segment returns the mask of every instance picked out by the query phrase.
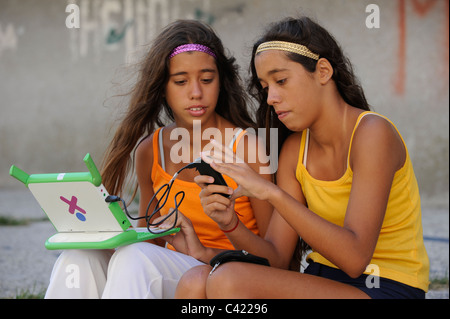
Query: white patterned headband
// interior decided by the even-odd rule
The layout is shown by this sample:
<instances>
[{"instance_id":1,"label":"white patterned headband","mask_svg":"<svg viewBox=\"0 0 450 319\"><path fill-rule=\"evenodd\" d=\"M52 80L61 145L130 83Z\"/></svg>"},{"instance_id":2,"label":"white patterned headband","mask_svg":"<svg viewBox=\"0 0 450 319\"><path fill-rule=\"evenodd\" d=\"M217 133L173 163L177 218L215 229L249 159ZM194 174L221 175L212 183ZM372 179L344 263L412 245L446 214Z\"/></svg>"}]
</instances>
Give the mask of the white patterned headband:
<instances>
[{"instance_id":1,"label":"white patterned headband","mask_svg":"<svg viewBox=\"0 0 450 319\"><path fill-rule=\"evenodd\" d=\"M256 55L257 54L264 51L271 50L280 50L289 52L294 53L308 57L315 60L319 60L319 54L316 54L309 50L306 46L295 43L280 41L268 41L270 42L265 42L259 45L256 51Z\"/></svg>"},{"instance_id":2,"label":"white patterned headband","mask_svg":"<svg viewBox=\"0 0 450 319\"><path fill-rule=\"evenodd\" d=\"M216 56L214 52L208 47L204 45L198 44L185 44L177 47L170 53L169 58L170 59L177 55L178 54L185 52L193 51L197 51L206 53L215 58L216 58Z\"/></svg>"}]
</instances>

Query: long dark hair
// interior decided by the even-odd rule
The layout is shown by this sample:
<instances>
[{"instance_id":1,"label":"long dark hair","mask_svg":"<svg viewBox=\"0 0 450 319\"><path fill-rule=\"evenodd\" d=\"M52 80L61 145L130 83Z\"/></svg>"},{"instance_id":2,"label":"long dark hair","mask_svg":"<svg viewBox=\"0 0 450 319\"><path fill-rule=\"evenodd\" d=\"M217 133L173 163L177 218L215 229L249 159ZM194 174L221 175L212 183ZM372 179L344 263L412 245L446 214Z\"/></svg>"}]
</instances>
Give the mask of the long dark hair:
<instances>
[{"instance_id":1,"label":"long dark hair","mask_svg":"<svg viewBox=\"0 0 450 319\"><path fill-rule=\"evenodd\" d=\"M252 52L252 58L250 66L250 73L251 77L248 86L248 91L256 100L259 106L256 112L256 118L258 127L266 127L266 137L270 128L278 128L278 152L280 152L283 143L292 132L279 120L274 111L273 107L267 104L267 92L263 90L257 75L255 67L255 54L257 49L260 44L268 41L283 41L295 43L306 46L311 51L328 60L332 66L334 71L332 77L343 100L350 105L365 110L370 110L370 109L363 90L353 71L352 65L333 36L326 30L318 24L307 17L302 17L298 18L288 18L270 25L263 36L254 44ZM298 54L286 52L287 57L293 61L299 63L309 72L315 72L317 61ZM298 266L302 256L309 248L308 244L301 239L298 243L294 260L294 267ZM267 145L267 151L271 148Z\"/></svg>"},{"instance_id":2,"label":"long dark hair","mask_svg":"<svg viewBox=\"0 0 450 319\"><path fill-rule=\"evenodd\" d=\"M309 48L314 53L319 54L320 58L326 58L330 63L334 70L332 78L336 84L338 90L345 102L355 107L366 110L370 109L363 90L353 71L352 65L348 59L343 53L341 47L330 33L318 24L307 17L301 17L299 18L288 18L270 25L263 36L254 44L252 52L252 57L250 65L250 73L251 77L248 86L248 91L256 100L259 106L256 112L256 116L258 127L274 128L278 128L279 147L280 149L285 139L292 133L277 117L272 107L267 104L267 92L263 90L257 75L254 62L256 50L261 43L269 41L283 41L295 43L303 45ZM293 61L300 63L305 69L311 73L315 71L317 61L307 57L293 53L286 52L286 56Z\"/></svg>"},{"instance_id":3,"label":"long dark hair","mask_svg":"<svg viewBox=\"0 0 450 319\"><path fill-rule=\"evenodd\" d=\"M198 21L192 20L179 20L170 24L154 39L153 44L148 53L141 62L137 82L130 92L131 97L127 111L114 136L106 152L102 173L103 184L108 191L113 194L121 194L126 179L133 166L133 159L131 154L139 141L144 137L154 132L156 128L166 125L174 121L172 112L164 97L165 87L169 79L169 55L173 49L181 45L191 43L201 44L209 47L215 53L220 83L220 91L215 111L220 115L238 127L247 128L255 127L254 122L248 112L246 95L242 87L235 58L227 56L222 43L211 27Z\"/></svg>"}]
</instances>

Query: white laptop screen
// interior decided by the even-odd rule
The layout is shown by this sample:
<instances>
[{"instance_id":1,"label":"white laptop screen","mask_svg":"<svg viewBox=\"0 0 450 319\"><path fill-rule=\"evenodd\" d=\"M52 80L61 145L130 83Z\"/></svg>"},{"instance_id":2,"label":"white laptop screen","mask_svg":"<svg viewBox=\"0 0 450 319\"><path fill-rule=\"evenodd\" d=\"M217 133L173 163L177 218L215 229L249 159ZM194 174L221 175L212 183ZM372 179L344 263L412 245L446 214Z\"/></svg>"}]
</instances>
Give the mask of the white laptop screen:
<instances>
[{"instance_id":1,"label":"white laptop screen","mask_svg":"<svg viewBox=\"0 0 450 319\"><path fill-rule=\"evenodd\" d=\"M101 184L98 188L88 181L81 181L77 182L30 183L28 187L40 205L51 221L58 232L76 232L123 231L122 227L108 208L109 203L104 202L106 191Z\"/></svg>"}]
</instances>

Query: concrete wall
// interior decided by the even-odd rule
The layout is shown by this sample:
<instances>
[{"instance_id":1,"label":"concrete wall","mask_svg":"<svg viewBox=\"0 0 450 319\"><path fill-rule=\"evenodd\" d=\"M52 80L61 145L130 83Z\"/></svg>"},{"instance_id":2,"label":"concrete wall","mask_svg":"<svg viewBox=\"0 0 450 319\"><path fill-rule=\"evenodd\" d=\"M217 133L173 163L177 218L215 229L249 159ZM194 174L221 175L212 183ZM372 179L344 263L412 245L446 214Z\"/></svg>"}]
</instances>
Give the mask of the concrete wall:
<instances>
[{"instance_id":1,"label":"concrete wall","mask_svg":"<svg viewBox=\"0 0 450 319\"><path fill-rule=\"evenodd\" d=\"M314 17L334 34L352 61L364 87L370 104L379 112L391 118L398 126L409 148L425 205L448 207L449 177L449 25L449 0L160 0L30 0L12 1L0 0L0 187L16 187L20 185L8 175L9 166L14 163L30 173L85 170L82 159L88 151L99 164L105 148L112 135L115 120L121 111L120 104L123 100L110 97L121 92L131 83L125 81L130 74L129 64L138 58L144 47L163 26L177 18L195 18L211 23L229 49L237 58L246 76L250 47L266 24L284 17L304 13ZM80 11L80 28L66 28L66 19L72 12L65 12L67 4L76 3ZM366 21L376 25L370 5L375 3L379 9L379 28L368 28Z\"/></svg>"}]
</instances>

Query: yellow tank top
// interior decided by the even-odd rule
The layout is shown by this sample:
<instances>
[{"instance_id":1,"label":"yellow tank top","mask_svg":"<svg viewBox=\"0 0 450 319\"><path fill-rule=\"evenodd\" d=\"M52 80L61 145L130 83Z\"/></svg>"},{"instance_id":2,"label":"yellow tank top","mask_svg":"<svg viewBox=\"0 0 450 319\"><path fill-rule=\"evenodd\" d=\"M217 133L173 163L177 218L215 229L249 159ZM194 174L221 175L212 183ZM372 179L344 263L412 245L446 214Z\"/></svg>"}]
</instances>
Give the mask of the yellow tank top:
<instances>
[{"instance_id":1,"label":"yellow tank top","mask_svg":"<svg viewBox=\"0 0 450 319\"><path fill-rule=\"evenodd\" d=\"M371 262L371 267L366 269L366 273L374 275L373 270L379 270L378 276L390 279L427 291L429 283L429 260L424 246L421 213L420 199L418 186L408 151L406 149L406 160L404 166L395 173L386 211L379 237ZM323 181L315 179L306 171L307 145L309 138L309 133L306 129L302 135L298 162L296 170L296 176L301 185L309 209L323 218L339 226L343 226L352 184L353 173L349 164L349 160L353 137L357 127L363 117L369 114L380 116L387 120L400 134L394 124L388 118L372 112L363 112L358 118L352 134L347 161L347 170L341 178L335 181ZM338 268L314 250L306 258L331 267Z\"/></svg>"},{"instance_id":2,"label":"yellow tank top","mask_svg":"<svg viewBox=\"0 0 450 319\"><path fill-rule=\"evenodd\" d=\"M169 208L174 207L174 197L180 191L185 191L185 198L179 207L179 209L184 215L190 219L201 242L206 247L222 249L235 249L231 243L215 222L204 213L199 196L201 189L196 183L175 179L173 184L165 206L160 210L161 216L168 213ZM155 193L162 185L166 184L171 180L172 176L168 174L158 162L160 150L158 146L160 141L158 137L160 136L161 128L154 132L153 141L153 164L151 176ZM242 197L235 200L235 210L240 215L239 218L246 227L256 234L259 234L254 214L248 197ZM233 139L233 150L236 151L236 146L246 131L243 131ZM223 176L229 187L236 189L237 185L232 179L225 175ZM170 244L167 248L174 249Z\"/></svg>"}]
</instances>

